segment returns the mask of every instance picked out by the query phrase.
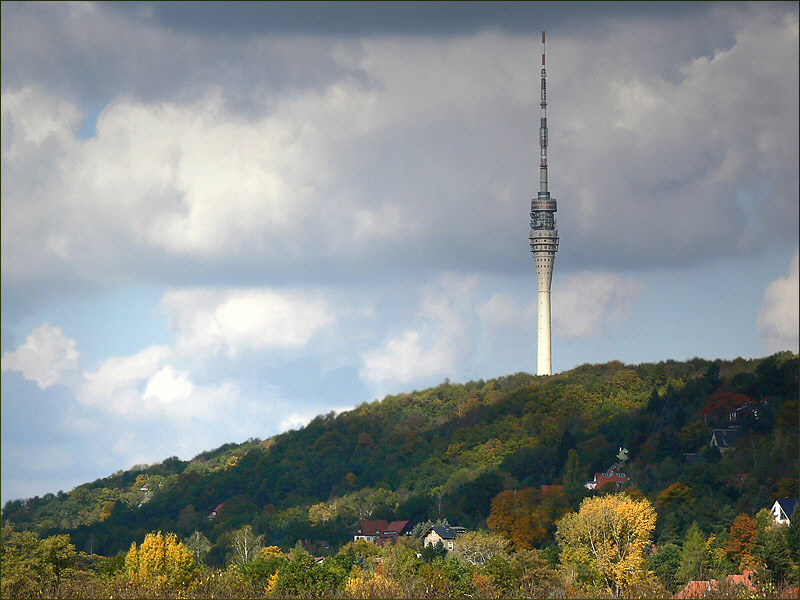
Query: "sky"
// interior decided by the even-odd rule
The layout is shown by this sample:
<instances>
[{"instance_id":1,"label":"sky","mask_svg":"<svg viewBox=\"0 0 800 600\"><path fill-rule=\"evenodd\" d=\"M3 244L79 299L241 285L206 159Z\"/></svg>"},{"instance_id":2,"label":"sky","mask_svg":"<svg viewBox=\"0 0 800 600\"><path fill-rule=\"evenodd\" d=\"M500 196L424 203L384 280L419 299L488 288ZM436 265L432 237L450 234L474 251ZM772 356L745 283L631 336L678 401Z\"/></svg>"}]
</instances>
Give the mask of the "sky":
<instances>
[{"instance_id":1,"label":"sky","mask_svg":"<svg viewBox=\"0 0 800 600\"><path fill-rule=\"evenodd\" d=\"M530 200L538 190L540 30L547 30L550 191L557 200L560 242L552 283L553 372L587 363L752 358L798 347L798 3L783 3L300 3L2 2L2 437L2 501L58 492L133 466L176 456L184 460L228 442L267 437L305 424L314 416L441 384L536 371L536 276L528 242Z\"/></svg>"}]
</instances>

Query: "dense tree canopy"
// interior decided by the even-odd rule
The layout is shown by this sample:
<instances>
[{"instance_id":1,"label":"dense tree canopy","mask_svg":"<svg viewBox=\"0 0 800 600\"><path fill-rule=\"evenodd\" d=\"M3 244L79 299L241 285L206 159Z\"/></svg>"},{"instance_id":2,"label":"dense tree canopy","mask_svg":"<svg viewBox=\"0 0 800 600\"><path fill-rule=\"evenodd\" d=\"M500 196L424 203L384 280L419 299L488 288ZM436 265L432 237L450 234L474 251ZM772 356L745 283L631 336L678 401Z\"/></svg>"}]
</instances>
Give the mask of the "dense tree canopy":
<instances>
[{"instance_id":1,"label":"dense tree canopy","mask_svg":"<svg viewBox=\"0 0 800 600\"><path fill-rule=\"evenodd\" d=\"M255 584L279 594L291 589L291 579L277 579L286 556L260 557L261 547L275 547L285 554L300 541L308 554L333 557L351 540L359 519L410 519L413 524L446 520L474 531L490 531L510 544L505 553L497 552L479 566L462 554L458 564L431 558L419 565L403 554L386 555L384 564L423 586L413 590L464 590L470 569L471 593L510 595L509 581L520 582L524 574L561 566L564 577L568 569L557 557L575 546L563 529L557 548L555 523L571 510L576 520L583 502L625 492L632 502L650 502L657 517L652 535L655 551L636 558L643 571L652 570L670 592L690 577L731 574L757 559L781 585L795 578L797 524L792 535L773 532L757 515L778 497L798 496L798 357L788 352L757 360L663 362L638 365L583 365L555 376L537 377L522 373L492 380L453 384L384 398L342 414L321 415L299 430L213 449L185 462L173 456L156 465L141 465L65 492L6 503L2 510L4 590L36 585L58 587L66 574L90 561L92 572L114 575L134 541L139 553L148 533L172 531L192 559L198 594L207 583L197 569L237 569L238 577L224 579L227 590ZM626 483L590 491L583 484L618 461L621 447L627 449ZM371 573L377 566L365 557L341 565L348 575L355 565L364 571L352 589L396 589ZM709 445L711 429L737 427L736 443L722 451ZM597 558L575 565L573 582L591 587L593 569L602 562ZM319 589L342 580L335 569L320 574ZM622 567L609 586L614 591L630 584ZM62 550L47 553L44 542Z\"/></svg>"}]
</instances>

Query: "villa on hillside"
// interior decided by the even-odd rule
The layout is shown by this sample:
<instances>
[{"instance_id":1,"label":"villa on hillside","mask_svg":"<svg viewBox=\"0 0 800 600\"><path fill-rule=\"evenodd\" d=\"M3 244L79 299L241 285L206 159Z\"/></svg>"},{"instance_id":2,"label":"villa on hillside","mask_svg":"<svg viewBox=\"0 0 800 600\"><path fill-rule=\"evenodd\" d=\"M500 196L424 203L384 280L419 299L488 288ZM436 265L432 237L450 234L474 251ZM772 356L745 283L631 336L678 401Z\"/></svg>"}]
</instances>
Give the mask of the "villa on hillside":
<instances>
[{"instance_id":1,"label":"villa on hillside","mask_svg":"<svg viewBox=\"0 0 800 600\"><path fill-rule=\"evenodd\" d=\"M365 540L379 545L383 545L387 543L393 543L399 537L405 535L409 535L412 529L409 520L388 522L385 520L360 520L357 532L354 536L354 540Z\"/></svg>"},{"instance_id":2,"label":"villa on hillside","mask_svg":"<svg viewBox=\"0 0 800 600\"><path fill-rule=\"evenodd\" d=\"M723 453L734 449L738 438L740 434L740 430L736 429L713 429L711 438L709 442L709 447L716 447Z\"/></svg>"},{"instance_id":3,"label":"villa on hillside","mask_svg":"<svg viewBox=\"0 0 800 600\"><path fill-rule=\"evenodd\" d=\"M745 419L751 417L755 420L759 419L758 405L752 402L734 409L729 412L729 420L732 425L733 426Z\"/></svg>"},{"instance_id":4,"label":"villa on hillside","mask_svg":"<svg viewBox=\"0 0 800 600\"><path fill-rule=\"evenodd\" d=\"M719 582L716 580L695 580L687 583L685 587L673 597L677 599L696 599L714 597L714 593L719 591ZM754 583L754 575L753 571L747 570L741 574L731 575L727 575L725 582L728 586L734 587L739 587L741 591L750 595L758 591Z\"/></svg>"},{"instance_id":5,"label":"villa on hillside","mask_svg":"<svg viewBox=\"0 0 800 600\"><path fill-rule=\"evenodd\" d=\"M771 512L776 523L788 525L790 524L792 515L798 503L798 499L785 497L776 500L771 508Z\"/></svg>"},{"instance_id":6,"label":"villa on hillside","mask_svg":"<svg viewBox=\"0 0 800 600\"><path fill-rule=\"evenodd\" d=\"M618 485L629 481L629 478L623 473L619 472L623 465L622 461L615 463L604 472L600 473L595 473L593 481L584 482L584 487L590 490L599 489L611 483Z\"/></svg>"},{"instance_id":7,"label":"villa on hillside","mask_svg":"<svg viewBox=\"0 0 800 600\"><path fill-rule=\"evenodd\" d=\"M448 551L454 551L457 537L467 531L465 527L445 525L435 525L429 529L424 538L424 547L433 546L441 542Z\"/></svg>"}]
</instances>

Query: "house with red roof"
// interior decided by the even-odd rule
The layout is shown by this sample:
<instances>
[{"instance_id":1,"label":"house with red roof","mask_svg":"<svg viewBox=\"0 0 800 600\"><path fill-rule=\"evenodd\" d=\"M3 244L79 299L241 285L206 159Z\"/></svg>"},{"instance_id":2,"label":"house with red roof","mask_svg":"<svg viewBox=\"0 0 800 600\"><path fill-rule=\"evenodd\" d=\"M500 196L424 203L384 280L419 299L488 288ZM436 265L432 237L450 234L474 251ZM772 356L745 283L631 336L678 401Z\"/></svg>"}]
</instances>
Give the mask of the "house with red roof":
<instances>
[{"instance_id":1,"label":"house with red roof","mask_svg":"<svg viewBox=\"0 0 800 600\"><path fill-rule=\"evenodd\" d=\"M381 545L388 543L392 543L399 537L405 535L409 535L411 531L410 521L395 521L389 522L385 520L360 520L357 532L354 536L354 540L364 540Z\"/></svg>"},{"instance_id":2,"label":"house with red roof","mask_svg":"<svg viewBox=\"0 0 800 600\"><path fill-rule=\"evenodd\" d=\"M624 466L622 462L615 463L604 472L600 473L595 473L593 481L584 482L584 487L591 490L599 489L611 483L618 485L629 481L629 478L625 474L620 472L621 467Z\"/></svg>"},{"instance_id":3,"label":"house with red roof","mask_svg":"<svg viewBox=\"0 0 800 600\"><path fill-rule=\"evenodd\" d=\"M713 594L719 591L719 581L713 580L697 580L691 581L679 592L673 597L677 599L696 599L710 597L714 597ZM754 573L750 570L746 570L741 574L728 575L726 579L726 584L731 587L737 586L748 593L755 593L757 589L754 583Z\"/></svg>"}]
</instances>

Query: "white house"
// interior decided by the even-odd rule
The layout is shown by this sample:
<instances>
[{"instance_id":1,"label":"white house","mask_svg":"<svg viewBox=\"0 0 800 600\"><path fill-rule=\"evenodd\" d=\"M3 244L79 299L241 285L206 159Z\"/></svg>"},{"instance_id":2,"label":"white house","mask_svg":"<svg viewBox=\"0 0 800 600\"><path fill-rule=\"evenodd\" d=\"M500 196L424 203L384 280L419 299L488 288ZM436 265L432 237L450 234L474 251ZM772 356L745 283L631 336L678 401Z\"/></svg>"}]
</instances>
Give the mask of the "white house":
<instances>
[{"instance_id":1,"label":"white house","mask_svg":"<svg viewBox=\"0 0 800 600\"><path fill-rule=\"evenodd\" d=\"M781 498L776 500L771 509L773 517L776 523L781 524L789 525L791 517L799 500L795 498L786 498Z\"/></svg>"},{"instance_id":2,"label":"white house","mask_svg":"<svg viewBox=\"0 0 800 600\"><path fill-rule=\"evenodd\" d=\"M424 546L432 546L440 542L449 551L454 550L457 536L466 532L466 529L462 527L445 525L436 525L430 529L424 538Z\"/></svg>"}]
</instances>

